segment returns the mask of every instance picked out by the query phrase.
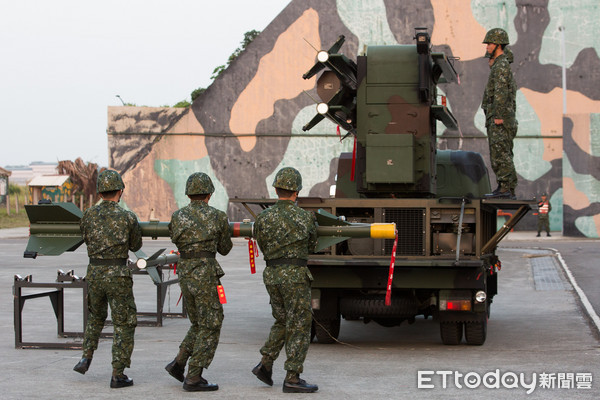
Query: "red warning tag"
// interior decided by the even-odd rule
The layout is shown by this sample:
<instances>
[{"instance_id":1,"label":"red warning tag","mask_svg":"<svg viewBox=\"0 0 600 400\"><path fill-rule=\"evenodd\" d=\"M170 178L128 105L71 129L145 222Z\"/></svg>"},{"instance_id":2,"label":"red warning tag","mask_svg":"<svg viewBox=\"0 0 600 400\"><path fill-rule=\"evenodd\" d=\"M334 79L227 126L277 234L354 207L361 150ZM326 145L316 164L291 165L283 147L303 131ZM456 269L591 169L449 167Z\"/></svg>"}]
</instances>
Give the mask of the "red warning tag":
<instances>
[{"instance_id":1,"label":"red warning tag","mask_svg":"<svg viewBox=\"0 0 600 400\"><path fill-rule=\"evenodd\" d=\"M173 273L176 274L177 274L177 262L175 263L169 264L169 268L173 269ZM174 251L176 250L171 250L169 254L175 254L179 255L179 252Z\"/></svg>"},{"instance_id":2,"label":"red warning tag","mask_svg":"<svg viewBox=\"0 0 600 400\"><path fill-rule=\"evenodd\" d=\"M255 262L255 258L258 257L258 251L255 240L251 238L247 238L248 242L249 261L251 274L255 274L256 272Z\"/></svg>"},{"instance_id":3,"label":"red warning tag","mask_svg":"<svg viewBox=\"0 0 600 400\"><path fill-rule=\"evenodd\" d=\"M398 233L396 230L395 234L395 238L394 242L391 256L391 260L389 270L388 282L387 287L385 299L385 306L391 306L391 293L393 278L395 263L396 253L398 238Z\"/></svg>"},{"instance_id":4,"label":"red warning tag","mask_svg":"<svg viewBox=\"0 0 600 400\"><path fill-rule=\"evenodd\" d=\"M219 300L221 304L226 304L227 302L223 286L219 284L217 287L218 292Z\"/></svg>"}]
</instances>

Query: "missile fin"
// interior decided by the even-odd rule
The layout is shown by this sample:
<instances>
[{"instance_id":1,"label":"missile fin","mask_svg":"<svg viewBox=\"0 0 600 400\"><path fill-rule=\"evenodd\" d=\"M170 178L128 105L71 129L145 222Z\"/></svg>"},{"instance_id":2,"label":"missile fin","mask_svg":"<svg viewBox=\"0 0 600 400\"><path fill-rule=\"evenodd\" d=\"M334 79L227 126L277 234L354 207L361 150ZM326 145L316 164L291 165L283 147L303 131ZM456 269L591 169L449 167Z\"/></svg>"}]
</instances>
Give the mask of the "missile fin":
<instances>
[{"instance_id":1,"label":"missile fin","mask_svg":"<svg viewBox=\"0 0 600 400\"><path fill-rule=\"evenodd\" d=\"M151 267L147 267L146 270L152 280L155 284L156 285L158 285L162 283L162 280L156 266L149 266Z\"/></svg>"},{"instance_id":2,"label":"missile fin","mask_svg":"<svg viewBox=\"0 0 600 400\"><path fill-rule=\"evenodd\" d=\"M333 54L338 53L342 46L345 40L345 36L344 35L340 35L336 41L331 47L328 51L329 54Z\"/></svg>"},{"instance_id":3,"label":"missile fin","mask_svg":"<svg viewBox=\"0 0 600 400\"><path fill-rule=\"evenodd\" d=\"M345 221L334 215L322 209L318 209L315 213L318 224L322 226L344 226L351 225L349 222Z\"/></svg>"},{"instance_id":4,"label":"missile fin","mask_svg":"<svg viewBox=\"0 0 600 400\"><path fill-rule=\"evenodd\" d=\"M324 236L322 237L318 237L315 252L318 252L322 250L331 246L349 239L351 237L329 236Z\"/></svg>"},{"instance_id":5,"label":"missile fin","mask_svg":"<svg viewBox=\"0 0 600 400\"><path fill-rule=\"evenodd\" d=\"M82 236L65 236L61 237L55 236L50 237L30 236L25 252L34 252L38 255L51 255L49 256L59 255L66 251L73 251L79 247L83 242Z\"/></svg>"},{"instance_id":6,"label":"missile fin","mask_svg":"<svg viewBox=\"0 0 600 400\"><path fill-rule=\"evenodd\" d=\"M303 75L303 79L309 79L311 78L324 68L325 68L325 65L323 63L319 62L317 62L309 71L304 74Z\"/></svg>"},{"instance_id":7,"label":"missile fin","mask_svg":"<svg viewBox=\"0 0 600 400\"><path fill-rule=\"evenodd\" d=\"M134 252L134 253L138 259L144 258L144 260L147 256L144 251L140 249L140 250Z\"/></svg>"},{"instance_id":8,"label":"missile fin","mask_svg":"<svg viewBox=\"0 0 600 400\"><path fill-rule=\"evenodd\" d=\"M303 126L302 130L305 131L309 130L316 125L322 120L325 118L324 116L320 114L316 114L311 121L304 126Z\"/></svg>"},{"instance_id":9,"label":"missile fin","mask_svg":"<svg viewBox=\"0 0 600 400\"><path fill-rule=\"evenodd\" d=\"M146 261L150 261L154 260L160 256L166 249L167 248L163 248L157 251L152 255L148 258L147 257Z\"/></svg>"},{"instance_id":10,"label":"missile fin","mask_svg":"<svg viewBox=\"0 0 600 400\"><path fill-rule=\"evenodd\" d=\"M47 222L74 223L78 223L83 215L81 211L75 204L67 202L68 203L59 203L35 205L25 205L25 209L30 223Z\"/></svg>"}]
</instances>

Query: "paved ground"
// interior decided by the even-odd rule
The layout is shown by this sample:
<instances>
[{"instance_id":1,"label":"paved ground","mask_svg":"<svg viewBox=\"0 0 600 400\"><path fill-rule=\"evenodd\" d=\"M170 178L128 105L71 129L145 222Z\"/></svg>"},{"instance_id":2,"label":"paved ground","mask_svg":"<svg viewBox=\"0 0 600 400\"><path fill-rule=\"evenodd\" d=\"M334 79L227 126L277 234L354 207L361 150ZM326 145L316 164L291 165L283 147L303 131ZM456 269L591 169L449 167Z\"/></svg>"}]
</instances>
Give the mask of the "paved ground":
<instances>
[{"instance_id":1,"label":"paved ground","mask_svg":"<svg viewBox=\"0 0 600 400\"><path fill-rule=\"evenodd\" d=\"M336 399L344 398L359 399L423 398L428 399L533 398L537 399L600 398L600 341L566 276L561 270L554 252L546 248L561 248L561 254L581 287L596 289L599 281L593 273L598 257L599 241L552 238L548 240L529 240L528 233L511 233L499 251L503 266L499 282L499 295L494 299L486 344L482 346L442 346L439 337L439 326L435 321L419 319L413 324L390 328L354 321L343 321L340 336L341 344L330 345L312 344L306 361L304 378L319 385L319 393L293 398ZM116 390L108 388L110 373L110 340L102 340L89 372L83 376L71 370L81 356L77 350L31 350L15 349L11 290L14 274L33 275L34 282L53 282L57 269L74 270L76 275L85 275L85 248L57 257L41 257L35 260L21 258L27 235L26 229L8 234L0 230L0 300L5 306L0 309L0 358L4 367L0 379L0 399L79 398L99 399L120 396L133 399L164 398L205 398L242 399L288 398L281 390L283 360L276 361L274 377L275 386L271 388L258 381L250 372L260 357L258 350L264 341L272 321L266 293L260 274L264 266L262 259L257 260L257 275L250 275L245 240L236 240L231 255L218 258L227 274L223 280L228 300L220 343L214 362L205 374L206 378L220 385L219 392L199 394L182 392L181 385L162 369L174 356L189 324L186 319L166 318L163 327L137 327L132 366L127 372L135 381L134 387ZM41 298L29 300L24 308L24 339L44 341L73 340L56 338L56 325L49 300ZM523 374L526 384L536 380L529 396L524 384L516 383L516 388L467 388L454 372L482 376L496 373L504 379L503 385L511 383L512 373ZM569 382L569 374L593 378L592 389L547 389L540 386L543 373L554 374L554 385L559 374L566 373L561 382ZM154 287L147 276L135 276L136 301L140 311L151 311L156 301ZM66 295L67 313L67 330L79 330L81 325L81 292L74 289ZM554 272L562 286L558 288L536 289L536 278L549 278ZM173 286L167 296L166 310L178 311L179 288ZM418 371L436 371L430 378L433 389L419 389ZM173 248L167 240L145 241L144 249L148 254L161 247ZM452 370L444 390L441 374ZM551 264L550 273L545 268L541 260Z\"/></svg>"},{"instance_id":2,"label":"paved ground","mask_svg":"<svg viewBox=\"0 0 600 400\"><path fill-rule=\"evenodd\" d=\"M576 284L579 286L592 307L596 316L600 316L600 279L599 275L600 271L600 240L583 238L563 237L560 233L556 232L551 233L552 237L548 237L544 234L540 237L536 237L536 232L510 232L501 244L500 247L509 247L538 249L548 249L557 254L564 263L567 270L571 272ZM596 319L596 326L599 328L600 320Z\"/></svg>"}]
</instances>

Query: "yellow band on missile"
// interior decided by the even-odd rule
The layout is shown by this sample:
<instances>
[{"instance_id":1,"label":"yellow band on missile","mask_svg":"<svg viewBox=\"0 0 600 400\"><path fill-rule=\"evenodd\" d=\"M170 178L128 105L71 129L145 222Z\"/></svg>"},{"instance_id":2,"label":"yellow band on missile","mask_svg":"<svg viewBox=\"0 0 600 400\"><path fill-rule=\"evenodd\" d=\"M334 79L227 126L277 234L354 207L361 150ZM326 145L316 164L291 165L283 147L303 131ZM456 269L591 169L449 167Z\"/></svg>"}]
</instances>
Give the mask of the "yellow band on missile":
<instances>
[{"instance_id":1,"label":"yellow band on missile","mask_svg":"<svg viewBox=\"0 0 600 400\"><path fill-rule=\"evenodd\" d=\"M396 226L395 223L373 223L371 225L370 234L371 238L376 239L394 239L395 237Z\"/></svg>"}]
</instances>

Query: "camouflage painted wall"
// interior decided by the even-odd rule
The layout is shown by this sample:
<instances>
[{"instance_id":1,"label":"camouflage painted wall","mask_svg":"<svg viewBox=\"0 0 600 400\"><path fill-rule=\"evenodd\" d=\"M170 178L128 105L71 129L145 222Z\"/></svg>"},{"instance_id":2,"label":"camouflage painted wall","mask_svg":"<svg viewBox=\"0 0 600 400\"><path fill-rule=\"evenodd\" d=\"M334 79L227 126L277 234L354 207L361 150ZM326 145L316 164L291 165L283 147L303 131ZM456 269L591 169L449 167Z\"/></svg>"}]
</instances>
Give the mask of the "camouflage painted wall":
<instances>
[{"instance_id":1,"label":"camouflage painted wall","mask_svg":"<svg viewBox=\"0 0 600 400\"><path fill-rule=\"evenodd\" d=\"M461 58L456 66L461 78L461 84L441 88L462 128L457 132L438 130L438 147L479 151L489 163L488 149L480 103L489 70L481 41L489 28L502 27L508 31L515 56L513 69L519 88L517 99L519 126L515 147L515 160L520 182L516 192L521 199L548 192L552 203L551 228L572 235L600 237L600 141L598 131L600 124L600 34L600 7L597 0L471 0L360 0L293 0L189 109L108 107L108 135L111 167L123 172L127 188L123 200L143 219L147 219L152 208L160 220L167 220L173 211L187 203L183 190L188 174L199 170L210 174L218 187L212 205L229 212L230 219L238 219L245 215L236 206L228 205L228 198L267 197L275 195L270 186L274 174L281 166L294 166L303 173L305 181L302 196L327 196L334 179L338 153L351 150L351 139L340 143L334 124L325 121L306 134L300 129L314 114L314 103L304 90L316 99L315 78L304 82L300 76L314 64L315 49L328 48L341 33L347 37L341 52L354 59L368 45L413 43L414 27L428 27L435 51L443 51ZM562 61L559 26L563 26L566 39L567 113L563 118L561 69ZM519 228L534 229L535 219L529 215Z\"/></svg>"}]
</instances>

